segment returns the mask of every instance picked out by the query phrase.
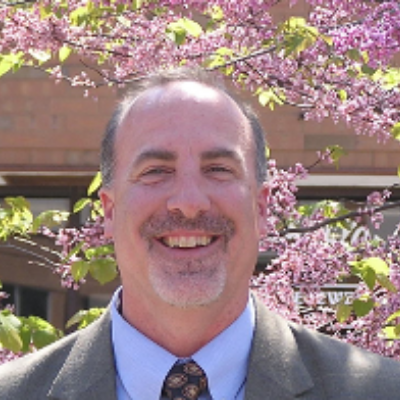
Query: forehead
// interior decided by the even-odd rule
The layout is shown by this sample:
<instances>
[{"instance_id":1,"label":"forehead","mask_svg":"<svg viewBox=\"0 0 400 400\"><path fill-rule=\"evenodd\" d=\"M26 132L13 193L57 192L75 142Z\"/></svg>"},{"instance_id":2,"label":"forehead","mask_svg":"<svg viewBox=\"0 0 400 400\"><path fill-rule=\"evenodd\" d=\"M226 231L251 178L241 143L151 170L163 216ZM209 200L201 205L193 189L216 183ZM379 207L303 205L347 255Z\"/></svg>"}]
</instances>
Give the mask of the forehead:
<instances>
[{"instance_id":1,"label":"forehead","mask_svg":"<svg viewBox=\"0 0 400 400\"><path fill-rule=\"evenodd\" d=\"M220 90L195 81L178 81L152 87L142 92L135 98L127 102L121 115L120 122L120 126L124 123L126 119L130 119L140 117L140 114L146 114L153 111L162 109L166 113L173 113L173 109L177 105L181 106L189 103L191 107L198 109L201 107L215 107L226 112L235 113L239 119L247 119L239 107L227 94Z\"/></svg>"},{"instance_id":2,"label":"forehead","mask_svg":"<svg viewBox=\"0 0 400 400\"><path fill-rule=\"evenodd\" d=\"M129 141L140 147L146 144L162 143L167 144L177 136L184 142L198 143L212 139L222 142L230 141L245 147L252 146L251 129L248 120L234 100L221 91L197 82L187 81L180 81L150 88L143 92L129 104L126 105L126 112L121 116L122 120L119 127L116 143L117 154L123 145L118 143Z\"/></svg>"}]
</instances>

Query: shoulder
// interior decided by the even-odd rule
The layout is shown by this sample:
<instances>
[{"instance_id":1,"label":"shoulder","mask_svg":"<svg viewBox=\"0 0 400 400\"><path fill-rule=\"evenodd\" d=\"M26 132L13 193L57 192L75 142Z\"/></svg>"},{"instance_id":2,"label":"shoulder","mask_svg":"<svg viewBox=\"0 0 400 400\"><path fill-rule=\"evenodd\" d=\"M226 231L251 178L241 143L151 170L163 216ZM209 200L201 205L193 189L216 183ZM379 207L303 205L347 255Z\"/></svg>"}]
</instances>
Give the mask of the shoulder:
<instances>
[{"instance_id":1,"label":"shoulder","mask_svg":"<svg viewBox=\"0 0 400 400\"><path fill-rule=\"evenodd\" d=\"M289 372L297 376L302 370L302 381L309 380L312 391L318 392L322 398L353 399L388 399L397 394L400 388L400 362L393 359L385 358L328 336L308 329L302 326L289 322L267 309L260 301L256 301L256 328L253 353L268 352L268 358L254 355L252 359L265 362L274 359L274 371L278 366L280 375L285 375Z\"/></svg>"},{"instance_id":2,"label":"shoulder","mask_svg":"<svg viewBox=\"0 0 400 400\"><path fill-rule=\"evenodd\" d=\"M46 397L59 373L65 366L67 360L72 364L78 365L85 356L85 351L90 352L91 347L94 347L98 338L108 336L101 333L109 327L108 321L108 317L102 317L100 321L96 321L88 327L72 334L36 352L24 356L18 359L4 364L0 366L0 387L1 399L7 400L28 398L31 399L43 399L48 397Z\"/></svg>"},{"instance_id":3,"label":"shoulder","mask_svg":"<svg viewBox=\"0 0 400 400\"><path fill-rule=\"evenodd\" d=\"M298 346L299 352L310 373L321 382L328 393L335 393L339 391L343 393L365 393L366 398L374 399L381 398L388 398L398 392L400 388L400 361L384 357L320 333L310 330L298 325L289 323L289 327L292 331Z\"/></svg>"},{"instance_id":4,"label":"shoulder","mask_svg":"<svg viewBox=\"0 0 400 400\"><path fill-rule=\"evenodd\" d=\"M400 363L394 359L386 358L366 350L344 342L340 340L293 323L288 323L288 326L291 330L297 343L299 350L303 355L306 360L313 363L318 361L319 365L335 370L343 371L344 374L347 371L352 374L370 370L372 368L394 369L398 374L400 371Z\"/></svg>"},{"instance_id":5,"label":"shoulder","mask_svg":"<svg viewBox=\"0 0 400 400\"><path fill-rule=\"evenodd\" d=\"M7 363L0 366L0 393L2 393L2 398L9 399L14 398L18 399L23 397L17 393L26 393L26 398L30 398L29 392L32 385L33 392L42 391L42 398L46 398L46 393L49 391L51 382L55 379L77 338L80 333L76 333L66 337L49 346L38 351L24 356L16 360ZM36 390L34 385L35 381L36 383ZM37 385L39 381L42 385Z\"/></svg>"}]
</instances>

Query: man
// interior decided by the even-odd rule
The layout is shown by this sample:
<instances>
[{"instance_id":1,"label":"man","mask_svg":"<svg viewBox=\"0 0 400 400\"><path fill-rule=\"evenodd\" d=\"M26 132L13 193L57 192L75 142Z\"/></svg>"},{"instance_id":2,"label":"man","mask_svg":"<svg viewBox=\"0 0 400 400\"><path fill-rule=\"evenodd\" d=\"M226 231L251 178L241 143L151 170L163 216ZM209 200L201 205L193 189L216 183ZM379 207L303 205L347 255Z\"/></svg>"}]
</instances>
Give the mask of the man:
<instances>
[{"instance_id":1,"label":"man","mask_svg":"<svg viewBox=\"0 0 400 400\"><path fill-rule=\"evenodd\" d=\"M202 71L179 70L156 75L122 103L112 118L103 141L102 158L103 187L100 193L105 215L105 234L113 238L122 281L122 289L114 295L110 308L101 319L85 329L47 348L1 368L0 377L0 398L8 400L24 399L93 400L106 399L131 400L188 399L217 400L362 399L394 399L400 389L400 363L368 353L289 323L267 310L249 291L249 281L257 258L259 237L262 232L268 189L264 184L265 168L263 133L253 113L214 82ZM171 398L176 389L184 391Z\"/></svg>"}]
</instances>

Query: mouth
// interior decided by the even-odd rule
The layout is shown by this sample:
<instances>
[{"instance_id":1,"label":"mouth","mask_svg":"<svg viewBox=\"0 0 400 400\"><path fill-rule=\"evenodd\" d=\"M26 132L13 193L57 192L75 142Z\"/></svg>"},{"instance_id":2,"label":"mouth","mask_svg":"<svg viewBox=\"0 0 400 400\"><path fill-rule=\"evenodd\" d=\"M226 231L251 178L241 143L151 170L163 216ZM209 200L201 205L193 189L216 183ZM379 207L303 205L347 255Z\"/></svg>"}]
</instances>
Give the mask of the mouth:
<instances>
[{"instance_id":1,"label":"mouth","mask_svg":"<svg viewBox=\"0 0 400 400\"><path fill-rule=\"evenodd\" d=\"M193 249L205 247L216 241L218 238L218 236L206 235L190 235L188 236L165 236L158 238L158 241L162 243L165 247L176 249Z\"/></svg>"}]
</instances>

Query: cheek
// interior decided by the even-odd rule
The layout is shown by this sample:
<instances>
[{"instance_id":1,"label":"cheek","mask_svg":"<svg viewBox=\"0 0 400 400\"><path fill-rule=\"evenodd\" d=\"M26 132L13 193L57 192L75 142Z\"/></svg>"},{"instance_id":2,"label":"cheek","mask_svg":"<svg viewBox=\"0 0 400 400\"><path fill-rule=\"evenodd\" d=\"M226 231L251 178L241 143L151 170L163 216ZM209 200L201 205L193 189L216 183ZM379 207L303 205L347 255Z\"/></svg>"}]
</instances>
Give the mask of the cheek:
<instances>
[{"instance_id":1,"label":"cheek","mask_svg":"<svg viewBox=\"0 0 400 400\"><path fill-rule=\"evenodd\" d=\"M220 196L218 196L220 207L225 213L236 221L236 223L249 229L251 226L258 225L259 215L259 208L254 191L246 185L241 186L237 186L233 188L225 188L220 192ZM237 227L239 230L240 226Z\"/></svg>"},{"instance_id":2,"label":"cheek","mask_svg":"<svg viewBox=\"0 0 400 400\"><path fill-rule=\"evenodd\" d=\"M133 231L138 231L140 226L153 214L157 212L160 208L162 203L157 195L149 190L139 190L133 187L132 188L123 192L118 199L118 207L116 210L116 215L117 223L128 228Z\"/></svg>"}]
</instances>

